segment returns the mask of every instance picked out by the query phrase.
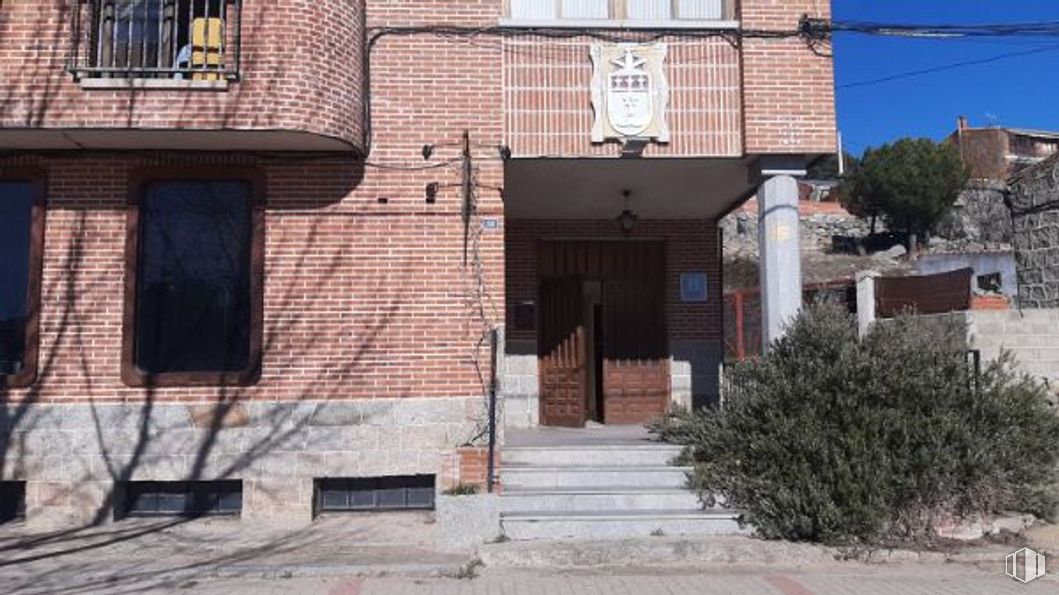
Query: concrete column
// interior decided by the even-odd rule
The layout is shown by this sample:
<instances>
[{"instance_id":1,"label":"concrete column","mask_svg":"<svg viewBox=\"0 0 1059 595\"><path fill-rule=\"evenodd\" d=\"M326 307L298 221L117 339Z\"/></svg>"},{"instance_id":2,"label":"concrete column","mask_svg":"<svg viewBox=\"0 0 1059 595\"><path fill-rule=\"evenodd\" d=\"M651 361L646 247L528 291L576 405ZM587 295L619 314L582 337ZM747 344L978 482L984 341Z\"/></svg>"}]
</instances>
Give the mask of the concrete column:
<instances>
[{"instance_id":1,"label":"concrete column","mask_svg":"<svg viewBox=\"0 0 1059 595\"><path fill-rule=\"evenodd\" d=\"M856 293L858 326L859 336L864 337L867 333L871 325L876 318L875 279L879 274L874 271L861 271L856 274Z\"/></svg>"},{"instance_id":2,"label":"concrete column","mask_svg":"<svg viewBox=\"0 0 1059 595\"><path fill-rule=\"evenodd\" d=\"M758 192L759 226L760 281L762 304L762 337L765 350L776 340L783 336L785 328L798 313L802 305L802 283L800 245L799 238L798 187L796 179L789 175L776 175L765 179Z\"/></svg>"}]
</instances>

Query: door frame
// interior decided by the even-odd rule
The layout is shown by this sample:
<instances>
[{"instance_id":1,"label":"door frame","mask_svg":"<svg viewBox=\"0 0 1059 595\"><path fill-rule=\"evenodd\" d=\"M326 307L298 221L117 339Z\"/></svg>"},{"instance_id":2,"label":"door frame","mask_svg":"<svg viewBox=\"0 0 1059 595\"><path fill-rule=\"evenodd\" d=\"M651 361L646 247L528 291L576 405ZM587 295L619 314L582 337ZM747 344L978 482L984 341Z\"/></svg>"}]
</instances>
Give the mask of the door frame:
<instances>
[{"instance_id":1,"label":"door frame","mask_svg":"<svg viewBox=\"0 0 1059 595\"><path fill-rule=\"evenodd\" d=\"M543 283L547 279L577 277L583 287L586 282L598 281L601 285L605 285L606 280L620 278L620 275L593 274L589 271L578 272L567 270L559 272L552 269L547 273L542 265L545 244L658 244L661 252L661 270L655 281L663 286L658 289L662 323L663 342L668 342L668 313L667 292L668 240L663 237L640 237L632 238L610 237L546 237L537 239L537 268L535 281L538 305L542 304L541 299ZM596 397L587 379L587 370L584 370L585 380L582 384L583 418L582 424L589 419ZM538 347L538 364L539 424L545 425L545 396L541 348ZM601 372L595 380L604 396L603 410L596 411L597 418L603 423L607 423L606 400L606 361ZM667 409L671 401L670 357L667 346L664 366L666 371L667 397L663 409ZM540 347L544 334L543 309L539 306L536 335L537 342ZM586 323L583 319L580 330L584 342L594 341L595 336L588 336ZM596 361L585 361L583 366L594 366ZM601 306L605 309L605 295L601 295ZM600 333L603 329L595 329L595 333ZM591 351L584 349L586 355ZM597 357L604 357L601 352Z\"/></svg>"}]
</instances>

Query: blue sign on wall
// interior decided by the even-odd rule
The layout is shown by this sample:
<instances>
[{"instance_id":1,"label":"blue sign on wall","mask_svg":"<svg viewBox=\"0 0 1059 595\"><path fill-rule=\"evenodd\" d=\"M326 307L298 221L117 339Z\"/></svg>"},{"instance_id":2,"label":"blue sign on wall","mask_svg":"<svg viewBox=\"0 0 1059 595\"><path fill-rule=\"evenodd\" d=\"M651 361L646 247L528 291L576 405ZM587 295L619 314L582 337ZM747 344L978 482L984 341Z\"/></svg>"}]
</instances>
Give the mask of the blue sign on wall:
<instances>
[{"instance_id":1,"label":"blue sign on wall","mask_svg":"<svg viewBox=\"0 0 1059 595\"><path fill-rule=\"evenodd\" d=\"M680 278L680 286L681 302L690 303L706 302L708 297L707 284L707 275L704 273L683 273Z\"/></svg>"}]
</instances>

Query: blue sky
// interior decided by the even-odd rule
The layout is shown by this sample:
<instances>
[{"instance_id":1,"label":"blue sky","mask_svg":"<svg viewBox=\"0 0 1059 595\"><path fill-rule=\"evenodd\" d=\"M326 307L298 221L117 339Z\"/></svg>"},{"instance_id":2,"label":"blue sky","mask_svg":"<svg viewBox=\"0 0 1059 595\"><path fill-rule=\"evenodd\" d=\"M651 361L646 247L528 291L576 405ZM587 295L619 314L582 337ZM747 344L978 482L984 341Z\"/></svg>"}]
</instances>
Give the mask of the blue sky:
<instances>
[{"instance_id":1,"label":"blue sky","mask_svg":"<svg viewBox=\"0 0 1059 595\"><path fill-rule=\"evenodd\" d=\"M955 129L957 115L967 115L974 126L994 125L1059 130L1059 39L918 40L839 33L834 42L839 125L848 151L858 155L865 149L903 136L917 136L942 139ZM834 19L899 23L958 24L1059 21L1059 0L833 0ZM955 63L986 59L1003 54L1028 51L1055 46L1054 50L861 87L841 88L847 84L878 79L886 76Z\"/></svg>"}]
</instances>

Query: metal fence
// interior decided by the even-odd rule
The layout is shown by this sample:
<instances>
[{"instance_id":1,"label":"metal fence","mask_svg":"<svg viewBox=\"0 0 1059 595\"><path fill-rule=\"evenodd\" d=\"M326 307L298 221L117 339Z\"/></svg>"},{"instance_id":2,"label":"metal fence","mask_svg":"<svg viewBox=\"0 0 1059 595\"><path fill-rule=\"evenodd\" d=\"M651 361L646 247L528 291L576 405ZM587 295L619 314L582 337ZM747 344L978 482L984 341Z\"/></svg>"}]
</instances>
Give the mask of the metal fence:
<instances>
[{"instance_id":1,"label":"metal fence","mask_svg":"<svg viewBox=\"0 0 1059 595\"><path fill-rule=\"evenodd\" d=\"M920 314L937 314L970 310L972 295L973 268L966 268L960 270L932 275L899 277L880 277L875 280L876 315L883 318L893 317L906 312L914 312Z\"/></svg>"},{"instance_id":2,"label":"metal fence","mask_svg":"<svg viewBox=\"0 0 1059 595\"><path fill-rule=\"evenodd\" d=\"M238 78L241 54L241 0L79 0L72 14L72 48L68 68L77 78L164 78L194 80L234 80Z\"/></svg>"}]
</instances>

